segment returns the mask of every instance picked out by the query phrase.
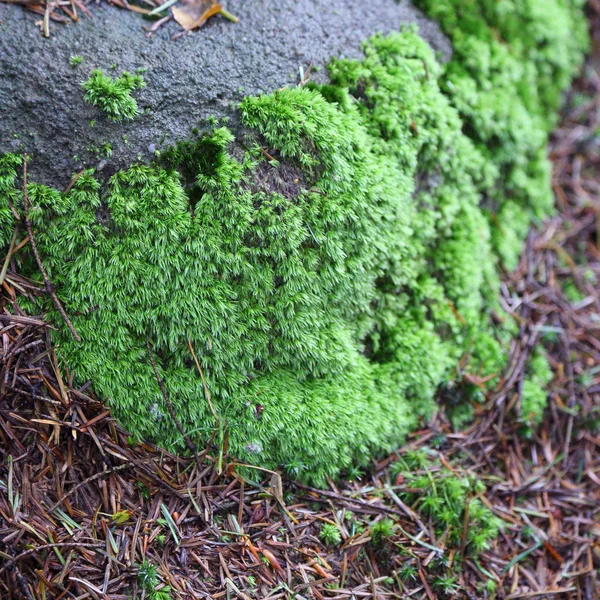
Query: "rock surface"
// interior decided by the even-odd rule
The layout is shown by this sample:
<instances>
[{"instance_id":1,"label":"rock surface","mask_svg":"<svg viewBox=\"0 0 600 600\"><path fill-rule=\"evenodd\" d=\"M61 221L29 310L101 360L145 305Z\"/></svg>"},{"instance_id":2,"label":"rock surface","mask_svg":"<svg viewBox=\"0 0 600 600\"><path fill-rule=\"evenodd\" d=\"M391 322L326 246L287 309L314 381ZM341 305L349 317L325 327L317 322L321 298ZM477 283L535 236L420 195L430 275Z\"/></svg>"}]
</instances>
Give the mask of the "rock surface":
<instances>
[{"instance_id":1,"label":"rock surface","mask_svg":"<svg viewBox=\"0 0 600 600\"><path fill-rule=\"evenodd\" d=\"M326 78L323 66L331 56L360 56L360 43L373 33L397 30L404 24L416 24L433 47L447 57L451 47L435 23L428 20L405 0L316 0L229 0L226 8L240 18L237 25L216 16L203 29L172 40L180 28L171 21L148 39L144 27L150 25L140 15L101 4L92 6L92 17L66 25L52 23L50 39L41 36L38 18L16 6L0 4L0 152L24 150L32 154L31 173L38 182L64 187L73 173L89 165L107 174L134 161L150 159L154 151L189 136L191 129L211 115L219 117L232 114L232 107L245 95L271 91L298 82L301 70L311 65L322 68L312 74L313 78ZM81 84L96 67L112 75L143 68L147 87L135 93L141 114L132 122L112 123L97 109L84 102ZM71 67L70 56L83 56L82 64Z\"/></svg>"}]
</instances>

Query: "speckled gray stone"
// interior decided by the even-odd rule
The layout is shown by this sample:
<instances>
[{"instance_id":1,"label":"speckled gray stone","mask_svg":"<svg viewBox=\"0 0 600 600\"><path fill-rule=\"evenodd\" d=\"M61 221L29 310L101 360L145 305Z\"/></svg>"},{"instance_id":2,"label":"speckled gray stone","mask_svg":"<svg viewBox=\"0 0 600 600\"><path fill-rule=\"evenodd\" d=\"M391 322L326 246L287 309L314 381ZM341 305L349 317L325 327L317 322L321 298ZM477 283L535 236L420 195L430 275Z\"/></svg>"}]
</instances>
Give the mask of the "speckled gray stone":
<instances>
[{"instance_id":1,"label":"speckled gray stone","mask_svg":"<svg viewBox=\"0 0 600 600\"><path fill-rule=\"evenodd\" d=\"M216 16L200 31L171 39L181 29L172 21L148 39L143 27L150 25L140 15L101 4L90 6L93 18L82 18L78 24L52 24L50 39L41 36L37 17L13 5L0 4L0 153L22 149L32 154L31 174L37 181L58 186L67 185L72 173L88 165L109 173L136 160L149 160L154 151L189 136L191 129L211 115L232 115L232 107L245 95L271 91L298 82L300 70L311 64L320 68L333 56L360 57L360 43L373 33L397 30L404 24L418 24L421 33L444 58L450 55L450 46L435 23L429 21L407 1L385 0L260 0L229 0L225 6L240 19L237 25ZM113 74L144 68L147 87L135 93L141 113L133 122L111 123L98 110L84 102L81 84L96 67ZM71 55L82 55L83 61L77 68L70 65ZM102 156L101 147L110 143L112 156ZM314 77L326 78L325 69L318 70Z\"/></svg>"}]
</instances>

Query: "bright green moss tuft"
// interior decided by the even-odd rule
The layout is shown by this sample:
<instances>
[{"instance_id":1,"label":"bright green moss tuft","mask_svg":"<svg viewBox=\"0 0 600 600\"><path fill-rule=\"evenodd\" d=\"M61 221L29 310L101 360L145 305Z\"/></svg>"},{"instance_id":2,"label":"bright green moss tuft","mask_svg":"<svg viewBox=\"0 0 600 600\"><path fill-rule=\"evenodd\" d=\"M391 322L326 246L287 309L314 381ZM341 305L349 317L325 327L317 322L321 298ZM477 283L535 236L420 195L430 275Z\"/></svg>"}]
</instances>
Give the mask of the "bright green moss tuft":
<instances>
[{"instance_id":1,"label":"bright green moss tuft","mask_svg":"<svg viewBox=\"0 0 600 600\"><path fill-rule=\"evenodd\" d=\"M13 235L15 224L15 217L11 208L18 204L20 194L16 188L17 178L17 170L22 164L22 157L11 154L0 155L0 248L7 249L10 243Z\"/></svg>"},{"instance_id":2,"label":"bright green moss tuft","mask_svg":"<svg viewBox=\"0 0 600 600\"><path fill-rule=\"evenodd\" d=\"M49 303L46 307L57 322L59 352L80 382L92 380L96 391L109 400L116 416L137 436L181 451L185 446L168 413L145 349L147 339L185 431L202 443L216 427L229 433L229 452L243 460L272 468L284 466L292 475L317 484L396 446L421 417L431 415L439 386L461 390L464 374L483 378L501 373L511 332L508 325L496 326L491 314L502 312L497 300L498 278L493 244L499 226L489 206L512 206L501 192L504 181L527 226L539 202L534 195L514 196L511 170L499 167L498 157L488 147L447 88L449 68L438 65L429 46L413 30L369 40L363 61L338 60L330 64L330 84L283 90L242 101L239 116L247 134L239 140L225 127L164 153L161 164L131 167L102 184L88 170L66 194L31 183L29 189L38 246L51 278L83 342L76 344ZM13 235L13 217L9 202L21 210L18 158L7 156L0 161L0 240L5 246ZM542 154L515 145L511 159L528 170ZM217 414L216 422L189 348L190 343L198 358ZM531 184L536 193L550 194L545 178ZM34 263L25 257L23 268L35 274Z\"/></svg>"},{"instance_id":3,"label":"bright green moss tuft","mask_svg":"<svg viewBox=\"0 0 600 600\"><path fill-rule=\"evenodd\" d=\"M377 547L383 546L388 539L394 534L394 522L388 518L384 518L372 524L370 528L370 534L373 544Z\"/></svg>"},{"instance_id":4,"label":"bright green moss tuft","mask_svg":"<svg viewBox=\"0 0 600 600\"><path fill-rule=\"evenodd\" d=\"M553 378L553 373L549 364L547 357L541 349L536 349L528 363L525 378L523 382L521 394L521 418L528 426L532 428L540 424L547 404L548 394L547 386Z\"/></svg>"},{"instance_id":5,"label":"bright green moss tuft","mask_svg":"<svg viewBox=\"0 0 600 600\"><path fill-rule=\"evenodd\" d=\"M336 525L329 523L323 523L319 536L324 544L328 545L335 546L340 544L342 539L339 529Z\"/></svg>"},{"instance_id":6,"label":"bright green moss tuft","mask_svg":"<svg viewBox=\"0 0 600 600\"><path fill-rule=\"evenodd\" d=\"M437 21L453 43L453 58L444 68L442 88L463 119L465 130L488 161L481 182L486 207L495 222L497 230L494 240L500 256L510 269L515 266L524 236L532 219L541 219L548 215L553 205L550 183L550 165L546 155L547 134L555 123L563 92L581 63L583 53L587 47L587 23L581 10L584 0L416 0L416 4Z\"/></svg>"},{"instance_id":7,"label":"bright green moss tuft","mask_svg":"<svg viewBox=\"0 0 600 600\"><path fill-rule=\"evenodd\" d=\"M125 71L117 78L113 78L104 74L103 70L95 69L89 79L81 84L85 93L84 97L85 101L100 109L110 120L118 122L135 118L139 112L136 100L131 96L131 92L145 86L144 78L140 74L133 75Z\"/></svg>"}]
</instances>

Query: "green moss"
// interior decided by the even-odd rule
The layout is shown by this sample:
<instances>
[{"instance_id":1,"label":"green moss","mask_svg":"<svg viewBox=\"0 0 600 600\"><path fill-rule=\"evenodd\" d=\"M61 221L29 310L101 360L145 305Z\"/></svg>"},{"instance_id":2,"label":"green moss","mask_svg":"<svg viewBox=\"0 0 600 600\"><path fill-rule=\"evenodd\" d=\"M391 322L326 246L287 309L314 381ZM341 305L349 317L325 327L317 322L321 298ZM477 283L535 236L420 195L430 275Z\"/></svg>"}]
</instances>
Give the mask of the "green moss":
<instances>
[{"instance_id":1,"label":"green moss","mask_svg":"<svg viewBox=\"0 0 600 600\"><path fill-rule=\"evenodd\" d=\"M342 538L339 529L336 525L328 523L323 523L319 536L323 542L327 545L340 545Z\"/></svg>"},{"instance_id":2,"label":"green moss","mask_svg":"<svg viewBox=\"0 0 600 600\"><path fill-rule=\"evenodd\" d=\"M195 439L203 443L217 426L188 345L196 352L214 404L220 431L229 430L229 452L243 460L269 467L285 467L291 474L317 484L396 446L421 418L431 414L439 386L463 390L463 376L489 377L501 373L511 329L493 324L492 312L500 313L496 254L492 250L497 224L486 216L492 188L500 206L510 206L500 192L505 179L512 198L511 174L498 163L448 90L448 68L437 63L430 47L412 30L368 41L362 61L338 60L330 64L330 84L283 90L242 101L239 117L248 135L239 140L224 126L162 155L161 164L131 167L101 184L90 171L81 175L66 194L32 183L29 188L36 239L46 267L83 342L76 344L49 302L46 306L57 325L58 352L80 382L90 380L133 434L180 451L185 446L169 415L146 352L147 338L183 427ZM9 155L0 162L0 237L4 246L10 241L14 223L9 201L20 210L23 204L18 182L19 160ZM536 213L536 197L524 196L515 204L528 214ZM535 158L515 146L519 165L529 165ZM23 254L23 269L35 275L35 264Z\"/></svg>"},{"instance_id":3,"label":"green moss","mask_svg":"<svg viewBox=\"0 0 600 600\"><path fill-rule=\"evenodd\" d=\"M552 210L553 202L550 186L550 167L546 154L547 134L555 123L563 92L581 63L582 54L587 47L587 23L581 10L584 0L416 0L416 4L437 21L453 43L453 58L444 68L442 87L463 118L465 130L488 161L481 183L487 209L497 220L498 230L509 233L508 239L499 233L494 238L501 257L510 269L515 265L524 236L530 222L545 217ZM518 212L518 223L515 227L513 219ZM512 203L509 209L504 208L505 203Z\"/></svg>"},{"instance_id":4,"label":"green moss","mask_svg":"<svg viewBox=\"0 0 600 600\"><path fill-rule=\"evenodd\" d=\"M402 474L404 478L404 485L412 490L401 495L404 500L424 518L428 518L435 528L437 539L444 539L446 546L458 549L462 546L465 529L465 518L468 517L465 542L468 555L476 557L479 553L488 548L503 527L503 521L494 515L480 498L486 489L485 484L470 474L447 469L441 462L435 453L426 449L409 452L391 466L391 473L395 475Z\"/></svg>"},{"instance_id":5,"label":"green moss","mask_svg":"<svg viewBox=\"0 0 600 600\"><path fill-rule=\"evenodd\" d=\"M131 92L145 86L144 78L140 74L133 75L125 71L117 78L113 78L104 74L103 70L97 69L91 73L90 78L82 84L85 101L100 109L110 120L118 122L135 118L139 112L136 100L132 97Z\"/></svg>"},{"instance_id":6,"label":"green moss","mask_svg":"<svg viewBox=\"0 0 600 600\"><path fill-rule=\"evenodd\" d=\"M373 544L377 547L382 547L393 534L395 525L393 521L387 517L372 524L370 528L370 534Z\"/></svg>"},{"instance_id":7,"label":"green moss","mask_svg":"<svg viewBox=\"0 0 600 600\"><path fill-rule=\"evenodd\" d=\"M547 403L548 393L547 386L553 378L553 373L543 350L538 348L532 355L527 365L526 374L522 387L521 396L521 419L526 423L528 427L535 427L541 422Z\"/></svg>"},{"instance_id":8,"label":"green moss","mask_svg":"<svg viewBox=\"0 0 600 600\"><path fill-rule=\"evenodd\" d=\"M17 178L17 170L22 164L22 157L15 155L10 154L6 155L0 155L0 248L7 249L11 241L15 226L15 218L11 207L18 206L20 194L16 188Z\"/></svg>"},{"instance_id":9,"label":"green moss","mask_svg":"<svg viewBox=\"0 0 600 600\"><path fill-rule=\"evenodd\" d=\"M137 579L140 586L144 591L145 596L150 600L172 600L171 588L167 585L161 585L158 570L156 565L145 559L140 565L136 565L138 570Z\"/></svg>"},{"instance_id":10,"label":"green moss","mask_svg":"<svg viewBox=\"0 0 600 600\"><path fill-rule=\"evenodd\" d=\"M579 287L575 281L572 277L567 277L564 282L562 288L563 293L568 301L573 304L580 302L586 298L586 295L581 291Z\"/></svg>"}]
</instances>

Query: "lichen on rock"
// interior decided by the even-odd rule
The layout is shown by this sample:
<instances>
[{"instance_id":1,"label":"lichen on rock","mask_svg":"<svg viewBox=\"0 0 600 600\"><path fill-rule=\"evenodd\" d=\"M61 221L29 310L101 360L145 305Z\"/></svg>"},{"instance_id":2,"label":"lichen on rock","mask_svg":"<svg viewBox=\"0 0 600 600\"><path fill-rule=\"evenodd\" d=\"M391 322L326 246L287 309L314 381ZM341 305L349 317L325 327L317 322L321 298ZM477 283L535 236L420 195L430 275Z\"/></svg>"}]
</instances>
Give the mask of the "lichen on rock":
<instances>
[{"instance_id":1,"label":"lichen on rock","mask_svg":"<svg viewBox=\"0 0 600 600\"><path fill-rule=\"evenodd\" d=\"M31 182L29 192L38 245L46 267L83 342L77 344L56 317L58 352L80 382L92 380L96 391L109 402L115 414L135 435L181 451L184 443L168 412L146 352L148 340L175 409L186 431L196 440L207 440L216 425L192 352L196 354L221 427L229 431L229 452L243 460L268 467L284 467L294 475L317 484L400 443L408 431L433 412L439 386L462 386L465 394L501 372L512 329L498 302L498 248L499 214L517 205L526 225L548 212L550 192L543 149L551 117L541 115L557 106L550 100L568 81L585 42L548 33L547 42L562 59L553 60L518 42L512 20L496 22L507 41L498 42L487 21L465 42L471 21L451 22L448 11L437 14L431 11L451 33L458 49L450 65L439 65L430 47L412 29L367 41L363 60L333 60L328 84L290 88L244 100L238 108L243 134L216 125L210 133L166 153L153 166L135 165L102 184L90 170L79 177L66 194ZM9 244L14 225L11 207L23 206L18 184L20 159L7 154L0 162L0 243ZM518 16L530 29L550 27L537 11ZM509 84L497 88L494 77L512 73L517 60L521 66ZM556 5L579 24L579 9L556 0ZM541 75L527 97L521 88L536 69ZM466 47L478 39L477 58L467 56ZM35 272L29 257L18 255L25 269ZM487 15L487 2L469 3ZM484 71L485 49L494 68Z\"/></svg>"}]
</instances>

